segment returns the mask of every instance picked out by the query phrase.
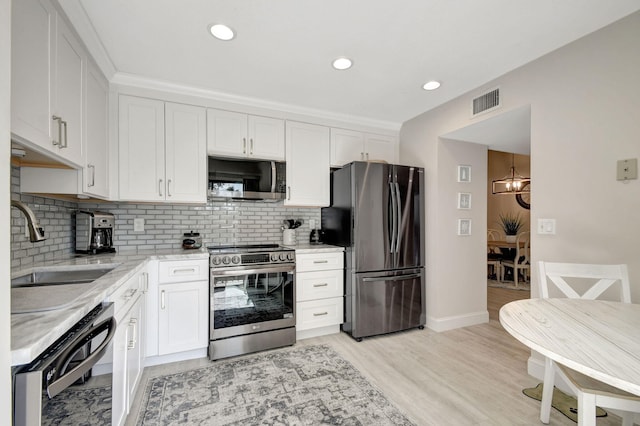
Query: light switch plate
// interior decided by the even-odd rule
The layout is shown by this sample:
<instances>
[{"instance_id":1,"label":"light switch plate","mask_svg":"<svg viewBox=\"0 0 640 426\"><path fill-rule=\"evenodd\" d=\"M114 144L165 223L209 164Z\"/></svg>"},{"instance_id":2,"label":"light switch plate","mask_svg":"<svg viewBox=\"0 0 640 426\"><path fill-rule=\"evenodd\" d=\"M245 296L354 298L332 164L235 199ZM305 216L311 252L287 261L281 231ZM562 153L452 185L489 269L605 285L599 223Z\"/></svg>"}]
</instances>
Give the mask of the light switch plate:
<instances>
[{"instance_id":1,"label":"light switch plate","mask_svg":"<svg viewBox=\"0 0 640 426\"><path fill-rule=\"evenodd\" d=\"M541 235L556 235L556 219L538 219L537 233Z\"/></svg>"},{"instance_id":2,"label":"light switch plate","mask_svg":"<svg viewBox=\"0 0 640 426\"><path fill-rule=\"evenodd\" d=\"M618 160L617 165L617 180L623 181L627 180L638 179L637 163L637 159L632 159Z\"/></svg>"},{"instance_id":3,"label":"light switch plate","mask_svg":"<svg viewBox=\"0 0 640 426\"><path fill-rule=\"evenodd\" d=\"M134 232L143 232L144 230L144 218L134 218Z\"/></svg>"}]
</instances>

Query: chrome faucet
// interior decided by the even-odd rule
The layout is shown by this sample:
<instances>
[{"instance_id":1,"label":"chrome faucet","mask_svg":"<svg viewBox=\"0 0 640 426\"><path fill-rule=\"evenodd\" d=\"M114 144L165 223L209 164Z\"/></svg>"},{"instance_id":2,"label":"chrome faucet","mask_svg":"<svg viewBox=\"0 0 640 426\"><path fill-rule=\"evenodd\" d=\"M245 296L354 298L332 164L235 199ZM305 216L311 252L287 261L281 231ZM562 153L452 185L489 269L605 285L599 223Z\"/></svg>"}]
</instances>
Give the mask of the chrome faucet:
<instances>
[{"instance_id":1,"label":"chrome faucet","mask_svg":"<svg viewBox=\"0 0 640 426\"><path fill-rule=\"evenodd\" d=\"M40 227L36 218L32 210L25 204L20 201L12 200L11 202L11 206L15 207L22 211L26 217L30 240L32 242L37 242L47 240L44 236L44 230Z\"/></svg>"}]
</instances>

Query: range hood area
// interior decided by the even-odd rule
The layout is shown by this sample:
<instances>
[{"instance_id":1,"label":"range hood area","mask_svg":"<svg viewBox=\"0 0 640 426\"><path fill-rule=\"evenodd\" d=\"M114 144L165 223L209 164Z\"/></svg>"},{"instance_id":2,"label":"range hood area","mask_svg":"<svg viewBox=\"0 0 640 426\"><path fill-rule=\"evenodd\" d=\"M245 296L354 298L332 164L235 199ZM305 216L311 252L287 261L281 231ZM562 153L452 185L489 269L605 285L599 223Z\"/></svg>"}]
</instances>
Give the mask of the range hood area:
<instances>
[{"instance_id":1,"label":"range hood area","mask_svg":"<svg viewBox=\"0 0 640 426\"><path fill-rule=\"evenodd\" d=\"M208 199L214 201L225 201L229 200L250 201L276 202L284 199L286 186L286 168L284 162L261 160L245 160L209 157L208 162Z\"/></svg>"}]
</instances>

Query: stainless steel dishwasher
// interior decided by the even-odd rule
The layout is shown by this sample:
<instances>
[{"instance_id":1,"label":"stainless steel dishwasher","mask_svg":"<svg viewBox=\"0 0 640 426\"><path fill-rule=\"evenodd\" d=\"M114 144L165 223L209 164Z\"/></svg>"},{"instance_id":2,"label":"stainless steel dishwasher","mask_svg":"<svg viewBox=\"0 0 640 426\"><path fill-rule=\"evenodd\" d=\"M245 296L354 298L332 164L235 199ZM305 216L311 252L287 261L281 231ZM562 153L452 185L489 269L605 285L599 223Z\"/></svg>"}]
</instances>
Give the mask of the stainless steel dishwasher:
<instances>
[{"instance_id":1,"label":"stainless steel dishwasher","mask_svg":"<svg viewBox=\"0 0 640 426\"><path fill-rule=\"evenodd\" d=\"M53 398L78 380L87 377L87 373L106 352L116 330L116 324L113 303L99 304L33 361L27 365L17 367L13 373L14 389L14 426L28 426L41 425L43 394L46 390L46 397ZM95 350L91 350L92 341L100 341Z\"/></svg>"}]
</instances>

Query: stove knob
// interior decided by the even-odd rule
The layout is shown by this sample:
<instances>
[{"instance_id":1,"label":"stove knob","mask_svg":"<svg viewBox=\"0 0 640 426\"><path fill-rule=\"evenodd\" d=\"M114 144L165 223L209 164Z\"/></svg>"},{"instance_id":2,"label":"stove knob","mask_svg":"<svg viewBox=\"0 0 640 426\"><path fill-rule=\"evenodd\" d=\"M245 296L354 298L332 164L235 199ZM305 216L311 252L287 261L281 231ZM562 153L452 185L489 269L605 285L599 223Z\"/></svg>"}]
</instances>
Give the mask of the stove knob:
<instances>
[{"instance_id":1,"label":"stove knob","mask_svg":"<svg viewBox=\"0 0 640 426\"><path fill-rule=\"evenodd\" d=\"M239 264L240 262L240 257L238 255L234 255L231 260L233 264Z\"/></svg>"},{"instance_id":2,"label":"stove knob","mask_svg":"<svg viewBox=\"0 0 640 426\"><path fill-rule=\"evenodd\" d=\"M225 264L225 265L230 263L230 257L225 255L222 259L222 263Z\"/></svg>"},{"instance_id":3,"label":"stove knob","mask_svg":"<svg viewBox=\"0 0 640 426\"><path fill-rule=\"evenodd\" d=\"M295 261L294 260L295 257L293 252L289 252L291 253L287 253L287 260L291 261Z\"/></svg>"},{"instance_id":4,"label":"stove knob","mask_svg":"<svg viewBox=\"0 0 640 426\"><path fill-rule=\"evenodd\" d=\"M284 253L280 253L279 256L280 261L286 261L286 254Z\"/></svg>"},{"instance_id":5,"label":"stove knob","mask_svg":"<svg viewBox=\"0 0 640 426\"><path fill-rule=\"evenodd\" d=\"M220 258L217 256L213 257L212 258L212 263L215 265L219 265L221 262Z\"/></svg>"},{"instance_id":6,"label":"stove knob","mask_svg":"<svg viewBox=\"0 0 640 426\"><path fill-rule=\"evenodd\" d=\"M270 256L270 260L273 262L277 262L278 261L278 257L277 253L272 253Z\"/></svg>"}]
</instances>

